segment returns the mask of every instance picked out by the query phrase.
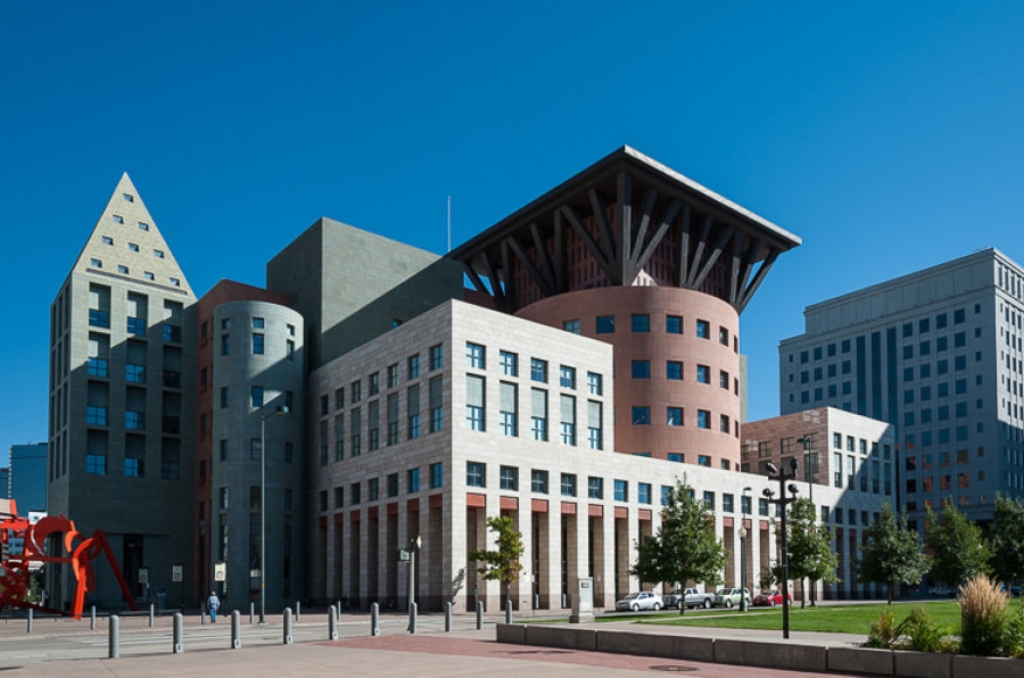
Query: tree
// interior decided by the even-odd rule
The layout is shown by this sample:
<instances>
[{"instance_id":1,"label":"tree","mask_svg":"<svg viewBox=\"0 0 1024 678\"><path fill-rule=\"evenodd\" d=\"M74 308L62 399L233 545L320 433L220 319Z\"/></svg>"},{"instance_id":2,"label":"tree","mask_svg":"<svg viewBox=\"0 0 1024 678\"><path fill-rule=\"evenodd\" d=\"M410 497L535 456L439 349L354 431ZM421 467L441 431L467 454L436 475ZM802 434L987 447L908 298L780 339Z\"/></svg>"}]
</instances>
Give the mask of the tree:
<instances>
[{"instance_id":1,"label":"tree","mask_svg":"<svg viewBox=\"0 0 1024 678\"><path fill-rule=\"evenodd\" d=\"M788 574L791 579L799 579L801 586L801 607L805 606L806 600L804 578L810 578L812 587L819 580L829 583L838 581L836 570L838 566L838 559L831 547L832 534L828 526L817 524L814 504L808 498L799 498L790 506L787 518L788 538Z\"/></svg>"},{"instance_id":2,"label":"tree","mask_svg":"<svg viewBox=\"0 0 1024 678\"><path fill-rule=\"evenodd\" d=\"M951 585L972 579L978 574L988 573L989 548L982 536L981 528L962 515L952 503L947 502L938 517L930 508L927 517L929 526L926 539L926 545L932 552L932 575L938 580Z\"/></svg>"},{"instance_id":3,"label":"tree","mask_svg":"<svg viewBox=\"0 0 1024 678\"><path fill-rule=\"evenodd\" d=\"M477 570L486 580L499 581L504 585L506 600L511 600L511 584L517 580L522 569L520 559L524 550L521 532L514 529L513 519L508 516L495 516L487 519L487 525L490 530L496 533L495 544L497 551L475 550L469 554L469 559L484 564Z\"/></svg>"},{"instance_id":4,"label":"tree","mask_svg":"<svg viewBox=\"0 0 1024 678\"><path fill-rule=\"evenodd\" d=\"M641 580L652 584L700 581L713 586L723 582L721 574L726 562L725 550L721 541L716 538L714 516L704 502L695 499L693 491L683 479L669 493L666 506L662 509L662 522L656 535L641 538L637 545L637 560L630 572ZM680 614L684 614L686 606L684 602L680 607Z\"/></svg>"},{"instance_id":5,"label":"tree","mask_svg":"<svg viewBox=\"0 0 1024 678\"><path fill-rule=\"evenodd\" d=\"M1024 579L1024 504L1018 499L997 495L995 505L992 538L992 557L991 564L993 572L998 580L1008 584Z\"/></svg>"},{"instance_id":6,"label":"tree","mask_svg":"<svg viewBox=\"0 0 1024 678\"><path fill-rule=\"evenodd\" d=\"M883 503L878 520L867 530L867 541L861 548L862 557L857 565L859 581L887 586L887 603L892 604L894 588L899 584L916 585L929 570L931 561L924 552L920 537L916 530L909 530L905 513L897 520L890 505Z\"/></svg>"}]
</instances>

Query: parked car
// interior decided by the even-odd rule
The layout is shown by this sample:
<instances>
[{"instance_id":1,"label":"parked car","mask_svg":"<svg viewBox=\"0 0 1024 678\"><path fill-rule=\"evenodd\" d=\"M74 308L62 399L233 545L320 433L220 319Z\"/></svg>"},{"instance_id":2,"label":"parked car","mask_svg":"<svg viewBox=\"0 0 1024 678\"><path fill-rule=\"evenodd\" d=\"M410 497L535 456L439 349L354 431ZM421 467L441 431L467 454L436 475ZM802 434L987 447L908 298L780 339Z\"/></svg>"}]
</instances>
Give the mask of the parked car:
<instances>
[{"instance_id":1,"label":"parked car","mask_svg":"<svg viewBox=\"0 0 1024 678\"><path fill-rule=\"evenodd\" d=\"M691 608L702 607L709 610L714 605L716 596L714 593L702 593L696 588L686 588L684 594L685 604Z\"/></svg>"},{"instance_id":2,"label":"parked car","mask_svg":"<svg viewBox=\"0 0 1024 678\"><path fill-rule=\"evenodd\" d=\"M627 610L637 611L642 610L660 610L664 605L661 595L651 592L630 593L623 599L616 602L616 610L622 611Z\"/></svg>"},{"instance_id":3,"label":"parked car","mask_svg":"<svg viewBox=\"0 0 1024 678\"><path fill-rule=\"evenodd\" d=\"M749 590L738 588L722 588L716 593L714 605L717 607L723 607L730 608L740 604L745 597L749 605L751 601Z\"/></svg>"},{"instance_id":4,"label":"parked car","mask_svg":"<svg viewBox=\"0 0 1024 678\"><path fill-rule=\"evenodd\" d=\"M929 588L929 595L933 596L946 597L953 596L956 592L954 587L946 585L935 585Z\"/></svg>"},{"instance_id":5,"label":"parked car","mask_svg":"<svg viewBox=\"0 0 1024 678\"><path fill-rule=\"evenodd\" d=\"M760 594L754 597L752 604L755 606L765 606L774 607L777 605L781 605L783 601L783 593L777 589L770 592ZM787 593L788 602L792 603L792 595Z\"/></svg>"},{"instance_id":6,"label":"parked car","mask_svg":"<svg viewBox=\"0 0 1024 678\"><path fill-rule=\"evenodd\" d=\"M682 594L678 593L662 594L663 606L666 609L678 609L684 598Z\"/></svg>"}]
</instances>

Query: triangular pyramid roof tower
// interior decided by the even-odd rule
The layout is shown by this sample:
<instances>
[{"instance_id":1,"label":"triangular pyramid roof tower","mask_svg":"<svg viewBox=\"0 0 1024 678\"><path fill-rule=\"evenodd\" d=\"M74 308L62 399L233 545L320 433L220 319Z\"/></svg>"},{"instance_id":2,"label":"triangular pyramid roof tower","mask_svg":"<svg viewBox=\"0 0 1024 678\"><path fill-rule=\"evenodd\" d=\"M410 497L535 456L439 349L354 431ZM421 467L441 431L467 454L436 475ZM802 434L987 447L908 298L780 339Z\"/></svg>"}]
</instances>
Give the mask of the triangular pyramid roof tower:
<instances>
[{"instance_id":1,"label":"triangular pyramid roof tower","mask_svg":"<svg viewBox=\"0 0 1024 678\"><path fill-rule=\"evenodd\" d=\"M148 285L177 289L189 298L194 300L194 295L183 273L127 173L124 172L71 272L100 274Z\"/></svg>"}]
</instances>

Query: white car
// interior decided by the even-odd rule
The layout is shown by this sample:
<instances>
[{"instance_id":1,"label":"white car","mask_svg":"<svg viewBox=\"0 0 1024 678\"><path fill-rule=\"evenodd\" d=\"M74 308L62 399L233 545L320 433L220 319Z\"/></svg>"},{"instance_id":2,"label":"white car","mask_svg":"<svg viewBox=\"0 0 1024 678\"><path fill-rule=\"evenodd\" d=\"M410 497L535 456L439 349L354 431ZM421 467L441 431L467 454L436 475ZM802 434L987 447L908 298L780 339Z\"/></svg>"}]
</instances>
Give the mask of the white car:
<instances>
[{"instance_id":1,"label":"white car","mask_svg":"<svg viewBox=\"0 0 1024 678\"><path fill-rule=\"evenodd\" d=\"M660 595L652 592L641 592L639 593L632 593L628 595L623 599L616 602L616 610L621 611L630 610L634 611L645 610L660 610L664 606L663 601Z\"/></svg>"}]
</instances>

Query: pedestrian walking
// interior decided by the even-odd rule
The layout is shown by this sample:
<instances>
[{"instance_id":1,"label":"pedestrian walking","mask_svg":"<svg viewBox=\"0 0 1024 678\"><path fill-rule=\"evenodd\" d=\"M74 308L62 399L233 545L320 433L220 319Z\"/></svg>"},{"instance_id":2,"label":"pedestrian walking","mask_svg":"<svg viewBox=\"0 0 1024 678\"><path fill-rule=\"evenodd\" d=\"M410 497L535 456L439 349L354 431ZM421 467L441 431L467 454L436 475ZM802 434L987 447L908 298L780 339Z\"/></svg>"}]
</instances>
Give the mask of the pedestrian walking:
<instances>
[{"instance_id":1,"label":"pedestrian walking","mask_svg":"<svg viewBox=\"0 0 1024 678\"><path fill-rule=\"evenodd\" d=\"M215 591L212 591L207 601L207 606L212 624L216 622L217 612L220 606L220 601Z\"/></svg>"}]
</instances>

